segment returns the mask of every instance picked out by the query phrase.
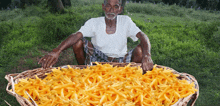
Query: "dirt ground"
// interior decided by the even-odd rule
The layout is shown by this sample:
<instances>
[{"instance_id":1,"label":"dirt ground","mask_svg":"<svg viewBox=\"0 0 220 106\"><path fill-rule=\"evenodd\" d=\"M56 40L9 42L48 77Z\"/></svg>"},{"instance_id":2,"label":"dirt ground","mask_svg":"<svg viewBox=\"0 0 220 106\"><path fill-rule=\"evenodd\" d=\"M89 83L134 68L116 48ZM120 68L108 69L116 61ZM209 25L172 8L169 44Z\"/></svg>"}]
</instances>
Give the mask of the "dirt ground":
<instances>
[{"instance_id":1,"label":"dirt ground","mask_svg":"<svg viewBox=\"0 0 220 106\"><path fill-rule=\"evenodd\" d=\"M21 59L20 60L18 63L18 65L12 69L9 73L19 73L23 71L30 70L37 68L40 68L41 66L42 65L38 64L38 62L42 57L48 53L47 51L43 50L39 50L42 54L42 56L32 56L32 53L30 53L26 56ZM61 53L59 58L57 62L54 66L55 67L66 65L77 65L77 62L76 62L74 54L72 49L68 49L66 50ZM31 60L31 64L29 61L29 63L25 60L27 59Z\"/></svg>"}]
</instances>

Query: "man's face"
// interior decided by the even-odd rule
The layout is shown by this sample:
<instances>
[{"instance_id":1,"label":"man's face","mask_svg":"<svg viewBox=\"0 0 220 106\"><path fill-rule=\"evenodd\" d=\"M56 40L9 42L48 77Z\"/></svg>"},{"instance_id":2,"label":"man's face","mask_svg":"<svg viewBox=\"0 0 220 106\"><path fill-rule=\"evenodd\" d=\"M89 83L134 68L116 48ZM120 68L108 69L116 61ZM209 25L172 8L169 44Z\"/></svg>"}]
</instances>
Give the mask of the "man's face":
<instances>
[{"instance_id":1,"label":"man's face","mask_svg":"<svg viewBox=\"0 0 220 106\"><path fill-rule=\"evenodd\" d=\"M105 15L107 19L114 20L117 15L121 12L121 7L119 1L120 0L108 0L107 4L106 5L102 4L102 7L105 12Z\"/></svg>"}]
</instances>

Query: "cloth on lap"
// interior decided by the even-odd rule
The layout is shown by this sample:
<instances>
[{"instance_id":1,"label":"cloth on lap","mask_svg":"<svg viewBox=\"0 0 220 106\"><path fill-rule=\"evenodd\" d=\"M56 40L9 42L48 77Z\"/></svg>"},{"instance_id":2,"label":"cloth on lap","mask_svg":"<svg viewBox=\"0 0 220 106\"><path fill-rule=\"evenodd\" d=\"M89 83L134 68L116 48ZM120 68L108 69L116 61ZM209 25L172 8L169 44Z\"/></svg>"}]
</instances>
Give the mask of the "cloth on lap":
<instances>
[{"instance_id":1,"label":"cloth on lap","mask_svg":"<svg viewBox=\"0 0 220 106\"><path fill-rule=\"evenodd\" d=\"M109 57L106 55L101 51L94 47L94 48L89 47L88 44L88 40L84 38L82 39L84 43L84 50L86 54L85 66L86 65L92 64L90 63L92 62L96 62L94 61L101 62L113 62L113 61L109 60ZM119 62L120 63L124 62L128 63L131 62L131 58L133 50L133 49L129 51L124 57L114 58L116 61L114 61L115 62Z\"/></svg>"}]
</instances>

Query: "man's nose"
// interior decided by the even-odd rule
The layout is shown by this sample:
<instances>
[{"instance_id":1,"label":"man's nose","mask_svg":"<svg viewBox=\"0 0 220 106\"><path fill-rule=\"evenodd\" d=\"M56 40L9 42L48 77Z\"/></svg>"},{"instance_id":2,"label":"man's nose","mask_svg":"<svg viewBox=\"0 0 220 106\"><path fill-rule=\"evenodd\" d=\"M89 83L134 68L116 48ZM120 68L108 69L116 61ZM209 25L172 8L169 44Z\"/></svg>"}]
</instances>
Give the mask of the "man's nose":
<instances>
[{"instance_id":1,"label":"man's nose","mask_svg":"<svg viewBox=\"0 0 220 106\"><path fill-rule=\"evenodd\" d=\"M112 12L114 12L114 10L112 6L109 11Z\"/></svg>"}]
</instances>

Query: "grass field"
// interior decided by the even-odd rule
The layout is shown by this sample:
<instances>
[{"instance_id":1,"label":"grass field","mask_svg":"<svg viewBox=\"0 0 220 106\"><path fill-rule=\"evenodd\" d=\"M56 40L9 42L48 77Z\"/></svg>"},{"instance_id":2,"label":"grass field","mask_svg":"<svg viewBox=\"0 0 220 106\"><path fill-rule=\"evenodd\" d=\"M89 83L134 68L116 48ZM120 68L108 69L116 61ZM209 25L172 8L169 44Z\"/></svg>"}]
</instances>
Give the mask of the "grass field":
<instances>
[{"instance_id":1,"label":"grass field","mask_svg":"<svg viewBox=\"0 0 220 106\"><path fill-rule=\"evenodd\" d=\"M142 4L130 3L126 5L125 14L131 17L138 27L149 37L152 47L152 52L151 52L154 63L170 67L180 72L185 72L194 76L198 81L200 88L200 95L196 103L196 106L216 106L220 105L220 86L219 82L220 78L220 52L219 48L220 44L220 15L218 12L204 11L196 11L193 9L188 9L180 7L174 5L170 6L162 4L150 4L152 3ZM7 82L4 78L5 75L11 73L19 73L29 69L33 69L41 67L37 63L41 57L56 47L69 35L76 32L83 25L85 21L93 17L98 17L104 15L101 6L101 0L91 0L89 1L83 0L76 3L72 1L75 5L66 9L67 13L63 14L51 14L47 8L40 6L31 6L24 10L17 9L10 11L0 11L0 59L0 106L8 106L4 101L5 100L13 106L17 106L19 105L14 97L8 94L5 90ZM69 64L76 64L71 47L61 54L58 63L54 66L59 66ZM140 41L133 42L128 38L128 48L134 48Z\"/></svg>"}]
</instances>

